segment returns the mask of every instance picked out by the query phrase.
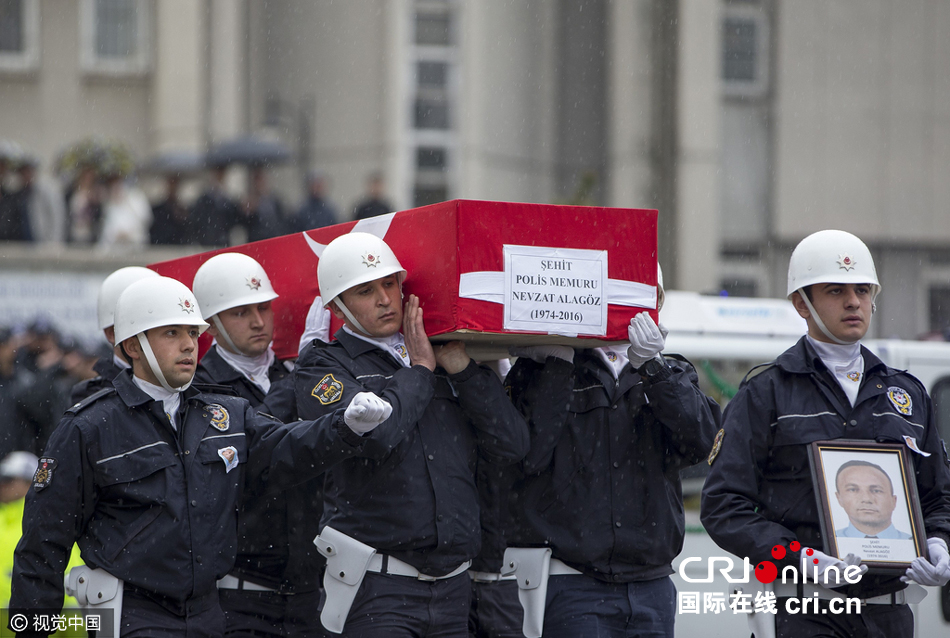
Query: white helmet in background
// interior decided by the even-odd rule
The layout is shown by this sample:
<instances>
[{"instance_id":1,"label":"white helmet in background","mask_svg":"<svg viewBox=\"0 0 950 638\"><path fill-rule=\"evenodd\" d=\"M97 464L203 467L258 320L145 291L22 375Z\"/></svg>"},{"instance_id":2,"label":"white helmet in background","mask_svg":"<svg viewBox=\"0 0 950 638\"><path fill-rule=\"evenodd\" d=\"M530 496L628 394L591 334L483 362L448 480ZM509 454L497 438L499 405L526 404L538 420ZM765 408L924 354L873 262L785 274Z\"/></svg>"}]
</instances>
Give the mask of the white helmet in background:
<instances>
[{"instance_id":1,"label":"white helmet in background","mask_svg":"<svg viewBox=\"0 0 950 638\"><path fill-rule=\"evenodd\" d=\"M317 274L320 293L326 307L335 300L343 313L352 324L362 332L366 332L359 324L351 313L338 298L341 293L355 286L396 274L400 286L404 281L408 273L401 265L392 250L380 237L367 233L355 232L340 236L329 243L320 258L317 269Z\"/></svg>"},{"instance_id":2,"label":"white helmet in background","mask_svg":"<svg viewBox=\"0 0 950 638\"><path fill-rule=\"evenodd\" d=\"M146 337L145 332L156 327L176 325L196 326L201 334L209 326L202 318L198 302L190 289L179 281L165 277L138 281L128 286L120 295L116 304L115 315L115 332L116 344L120 344L127 339L137 337L145 355L147 362L153 373L163 387L170 392L186 390L190 383L174 389L167 383Z\"/></svg>"},{"instance_id":3,"label":"white helmet in background","mask_svg":"<svg viewBox=\"0 0 950 638\"><path fill-rule=\"evenodd\" d=\"M850 233L838 230L824 230L812 234L804 238L793 251L789 263L787 293L788 299L798 290L820 330L830 339L836 343L846 345L850 343L841 340L831 334L812 305L811 301L803 289L809 286L822 283L839 284L865 284L870 286L872 304L881 290L874 263L869 250L862 240Z\"/></svg>"},{"instance_id":4,"label":"white helmet in background","mask_svg":"<svg viewBox=\"0 0 950 638\"><path fill-rule=\"evenodd\" d=\"M0 479L17 479L31 481L36 471L38 463L38 457L30 452L24 451L14 451L9 454L0 461Z\"/></svg>"},{"instance_id":5,"label":"white helmet in background","mask_svg":"<svg viewBox=\"0 0 950 638\"><path fill-rule=\"evenodd\" d=\"M665 300L665 293L662 270L659 262L657 265L657 312L659 312L664 304Z\"/></svg>"},{"instance_id":6,"label":"white helmet in background","mask_svg":"<svg viewBox=\"0 0 950 638\"><path fill-rule=\"evenodd\" d=\"M233 352L240 353L217 316L222 311L241 306L268 302L278 297L264 268L252 257L239 253L222 253L211 258L200 267L194 277L193 290L204 318L213 322L222 338Z\"/></svg>"},{"instance_id":7,"label":"white helmet in background","mask_svg":"<svg viewBox=\"0 0 950 638\"><path fill-rule=\"evenodd\" d=\"M192 289L206 320L224 310L240 306L268 302L278 297L264 268L252 257L239 253L222 253L211 258L200 267L195 275Z\"/></svg>"},{"instance_id":8,"label":"white helmet in background","mask_svg":"<svg viewBox=\"0 0 950 638\"><path fill-rule=\"evenodd\" d=\"M98 320L100 330L104 330L114 325L114 319L116 303L120 294L131 284L142 279L159 277L158 273L147 268L136 266L131 266L118 269L109 275L103 282L99 290L98 303Z\"/></svg>"}]
</instances>

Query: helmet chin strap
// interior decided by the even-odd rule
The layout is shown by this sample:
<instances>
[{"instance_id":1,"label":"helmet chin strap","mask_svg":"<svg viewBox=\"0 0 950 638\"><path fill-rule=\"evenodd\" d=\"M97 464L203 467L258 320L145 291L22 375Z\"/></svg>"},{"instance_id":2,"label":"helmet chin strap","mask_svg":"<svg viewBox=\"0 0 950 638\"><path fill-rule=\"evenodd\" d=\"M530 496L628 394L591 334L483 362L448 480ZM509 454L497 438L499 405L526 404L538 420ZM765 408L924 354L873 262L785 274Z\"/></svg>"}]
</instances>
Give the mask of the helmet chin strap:
<instances>
[{"instance_id":1,"label":"helmet chin strap","mask_svg":"<svg viewBox=\"0 0 950 638\"><path fill-rule=\"evenodd\" d=\"M243 355L242 351L236 347L220 320L217 314L216 314L211 317L211 319L218 331L218 337L222 338L230 351L235 354Z\"/></svg>"},{"instance_id":2,"label":"helmet chin strap","mask_svg":"<svg viewBox=\"0 0 950 638\"><path fill-rule=\"evenodd\" d=\"M144 354L147 362L152 372L163 388L169 392L182 392L190 386L193 380L193 377L185 384L179 387L172 387L167 381L159 366L156 358L151 348L146 335L144 333L138 333L137 337Z\"/></svg>"},{"instance_id":3,"label":"helmet chin strap","mask_svg":"<svg viewBox=\"0 0 950 638\"><path fill-rule=\"evenodd\" d=\"M338 296L334 301L347 319L352 325L355 328L367 336L372 336L361 325L354 316L348 309Z\"/></svg>"},{"instance_id":4,"label":"helmet chin strap","mask_svg":"<svg viewBox=\"0 0 950 638\"><path fill-rule=\"evenodd\" d=\"M349 310L345 305L339 295L329 302L332 303L336 303L344 315L354 328L358 330L366 336L372 336L369 332L364 329L353 314ZM400 282L399 286L400 296L400 302L404 301L405 296Z\"/></svg>"},{"instance_id":5,"label":"helmet chin strap","mask_svg":"<svg viewBox=\"0 0 950 638\"><path fill-rule=\"evenodd\" d=\"M803 300L810 312L817 326L826 337L835 343L841 345L851 345L861 340L859 339L849 341L843 340L833 335L827 328L817 312L803 289L799 289L798 291Z\"/></svg>"}]
</instances>

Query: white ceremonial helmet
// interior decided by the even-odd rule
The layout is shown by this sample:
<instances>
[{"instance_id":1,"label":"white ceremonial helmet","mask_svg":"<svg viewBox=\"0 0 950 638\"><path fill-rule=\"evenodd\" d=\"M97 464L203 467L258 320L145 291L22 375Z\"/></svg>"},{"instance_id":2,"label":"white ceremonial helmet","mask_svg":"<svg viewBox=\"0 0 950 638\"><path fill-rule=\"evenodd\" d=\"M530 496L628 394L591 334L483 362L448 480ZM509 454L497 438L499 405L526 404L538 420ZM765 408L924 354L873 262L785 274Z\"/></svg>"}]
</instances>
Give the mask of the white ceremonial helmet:
<instances>
[{"instance_id":1,"label":"white ceremonial helmet","mask_svg":"<svg viewBox=\"0 0 950 638\"><path fill-rule=\"evenodd\" d=\"M657 312L659 312L664 304L665 300L665 293L662 270L659 262L657 265Z\"/></svg>"},{"instance_id":2,"label":"white ceremonial helmet","mask_svg":"<svg viewBox=\"0 0 950 638\"><path fill-rule=\"evenodd\" d=\"M100 331L114 325L115 306L119 295L131 284L142 279L158 277L158 273L150 269L138 266L131 266L118 269L109 275L103 282L99 290L98 303L98 319Z\"/></svg>"},{"instance_id":3,"label":"white ceremonial helmet","mask_svg":"<svg viewBox=\"0 0 950 638\"><path fill-rule=\"evenodd\" d=\"M264 268L252 257L239 253L222 253L211 258L202 265L195 274L192 289L202 311L203 318L207 320L221 311L240 306L270 301L278 297Z\"/></svg>"},{"instance_id":4,"label":"white ceremonial helmet","mask_svg":"<svg viewBox=\"0 0 950 638\"><path fill-rule=\"evenodd\" d=\"M335 300L343 313L359 330L365 332L350 312L338 298L341 293L355 286L396 274L400 286L404 281L408 273L402 266L389 246L380 237L367 233L355 232L340 236L329 243L324 250L317 267L317 274L320 293L326 307Z\"/></svg>"},{"instance_id":5,"label":"white ceremonial helmet","mask_svg":"<svg viewBox=\"0 0 950 638\"><path fill-rule=\"evenodd\" d=\"M164 388L170 392L186 390L190 383L174 389L167 383L146 337L145 332L155 327L178 325L197 326L200 335L209 326L202 318L198 303L192 291L179 281L165 277L154 279L140 280L128 286L120 295L116 304L115 315L115 330L116 344L137 336L151 370Z\"/></svg>"},{"instance_id":6,"label":"white ceremonial helmet","mask_svg":"<svg viewBox=\"0 0 950 638\"><path fill-rule=\"evenodd\" d=\"M222 338L233 352L240 353L217 316L222 311L241 306L268 302L278 297L264 268L252 257L239 253L222 253L211 258L202 265L195 274L192 289L202 311L203 318L213 322Z\"/></svg>"},{"instance_id":7,"label":"white ceremonial helmet","mask_svg":"<svg viewBox=\"0 0 950 638\"><path fill-rule=\"evenodd\" d=\"M805 303L822 332L836 343L847 344L830 334L805 293L804 288L820 283L855 284L866 284L870 286L872 304L881 290L872 256L869 250L862 240L850 233L838 230L822 230L805 237L795 248L790 259L788 271L787 298L791 298L794 292L799 291Z\"/></svg>"}]
</instances>

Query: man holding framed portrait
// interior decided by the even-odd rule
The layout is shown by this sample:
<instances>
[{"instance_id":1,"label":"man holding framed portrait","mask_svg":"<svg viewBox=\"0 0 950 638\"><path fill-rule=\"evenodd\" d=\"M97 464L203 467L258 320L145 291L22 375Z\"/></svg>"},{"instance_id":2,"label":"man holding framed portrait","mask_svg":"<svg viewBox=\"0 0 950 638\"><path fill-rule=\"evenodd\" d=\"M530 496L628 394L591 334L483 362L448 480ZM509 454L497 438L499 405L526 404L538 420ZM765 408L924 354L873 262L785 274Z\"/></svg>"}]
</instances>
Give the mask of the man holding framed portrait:
<instances>
[{"instance_id":1,"label":"man holding framed portrait","mask_svg":"<svg viewBox=\"0 0 950 638\"><path fill-rule=\"evenodd\" d=\"M703 491L702 522L712 538L724 549L755 563L772 560L781 572L788 564L807 574L807 584L776 581L772 586L778 599L775 627L777 636L913 636L913 614L906 603L920 599L910 581L933 587L950 581L950 461L934 424L931 400L922 384L906 372L889 368L859 342L868 331L875 298L881 289L871 255L862 240L847 232L826 230L803 238L790 257L787 294L807 324L809 333L773 362L751 371L724 413L723 426L709 460L711 470ZM864 599L860 615L836 615L827 611L831 598L854 597ZM820 610L790 614L783 598L819 597ZM840 577L848 565L860 565L864 575L855 584Z\"/></svg>"}]
</instances>

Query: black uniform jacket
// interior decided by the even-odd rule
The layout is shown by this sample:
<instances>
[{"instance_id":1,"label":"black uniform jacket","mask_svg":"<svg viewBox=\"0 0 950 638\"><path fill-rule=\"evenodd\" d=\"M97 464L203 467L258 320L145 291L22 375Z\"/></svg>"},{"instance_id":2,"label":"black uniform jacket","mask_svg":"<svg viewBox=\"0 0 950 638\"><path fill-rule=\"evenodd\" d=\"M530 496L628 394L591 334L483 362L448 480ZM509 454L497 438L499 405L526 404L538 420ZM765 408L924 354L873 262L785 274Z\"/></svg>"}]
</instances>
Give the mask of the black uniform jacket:
<instances>
[{"instance_id":1,"label":"black uniform jacket","mask_svg":"<svg viewBox=\"0 0 950 638\"><path fill-rule=\"evenodd\" d=\"M92 368L98 373L98 376L78 382L72 388L70 398L70 405L74 405L102 389L110 387L113 379L123 370L113 360L111 356L99 358Z\"/></svg>"},{"instance_id":2,"label":"black uniform jacket","mask_svg":"<svg viewBox=\"0 0 950 638\"><path fill-rule=\"evenodd\" d=\"M603 582L632 582L658 578L672 574L671 562L682 549L685 525L679 471L706 458L721 420L719 406L700 391L694 368L683 360L667 359L669 367L651 380L642 378L627 365L616 380L597 353L591 350L577 350L573 364L550 356L543 365L526 358L519 359L506 379L516 406L526 415L531 432L531 449L524 462L524 484L516 490L513 511L522 521L510 541L513 546L551 546L554 557Z\"/></svg>"},{"instance_id":3,"label":"black uniform jacket","mask_svg":"<svg viewBox=\"0 0 950 638\"><path fill-rule=\"evenodd\" d=\"M322 475L285 490L270 490L264 493L249 493L245 495L238 519L238 546L235 566L231 573L238 577L285 592L309 591L317 588L323 560L312 541L319 531L319 520L322 509ZM201 359L195 377L197 382L211 383L229 386L254 408L288 422L296 420L296 411L291 372L277 360L268 371L271 387L267 394L224 360L213 346Z\"/></svg>"},{"instance_id":4,"label":"black uniform jacket","mask_svg":"<svg viewBox=\"0 0 950 638\"><path fill-rule=\"evenodd\" d=\"M477 555L480 543L478 497L475 484L475 469L477 454L500 463L513 463L522 459L528 448L527 427L507 396L494 371L472 363L459 374L447 375L439 368L436 375L423 366L403 367L393 356L374 345L340 330L332 344L304 349L295 372L299 414L310 419L349 402L356 392L371 391L393 404L393 415L365 437L366 441L358 455L330 469L326 474L323 525L329 525L430 575L443 575Z\"/></svg>"},{"instance_id":5,"label":"black uniform jacket","mask_svg":"<svg viewBox=\"0 0 950 638\"><path fill-rule=\"evenodd\" d=\"M216 345L208 350L201 359L195 375L195 382L229 386L240 396L248 400L252 406L284 423L288 423L297 420L297 414L291 372L282 362L276 359L268 370L268 377L271 382L271 388L266 394L261 388L252 382L242 373L226 362L219 354Z\"/></svg>"},{"instance_id":6,"label":"black uniform jacket","mask_svg":"<svg viewBox=\"0 0 950 638\"><path fill-rule=\"evenodd\" d=\"M236 512L243 489L259 491L268 483L276 487L298 481L301 473L317 474L327 465L355 455L363 442L342 423L342 409L318 421L275 426L273 419L255 414L245 399L190 390L183 392L178 432L169 424L162 407L134 384L129 370L114 379L113 387L69 410L51 438L26 501L22 536L15 554L11 606L20 609L59 609L63 598L63 573L72 544L78 541L85 564L104 570L133 586L180 602L210 593L234 565L237 536Z\"/></svg>"},{"instance_id":7,"label":"black uniform jacket","mask_svg":"<svg viewBox=\"0 0 950 638\"><path fill-rule=\"evenodd\" d=\"M929 457L911 451L927 535L942 535L946 541L950 532L950 472L933 418L931 401L921 383L908 373L885 366L874 354L862 347L865 371L854 407L804 336L797 344L778 357L773 364L745 382L725 410L721 448L714 460L702 494L702 524L720 547L740 557L748 557L753 565L770 559L780 566L800 564L800 552L788 552L784 561L773 561L771 547L798 541L802 546L824 550L809 461L809 443L822 440L851 439L904 443L903 436L910 436ZM849 595L862 597L904 588L898 579L867 575L856 585L846 587ZM902 412L889 396L901 402L905 393L911 404Z\"/></svg>"}]
</instances>

